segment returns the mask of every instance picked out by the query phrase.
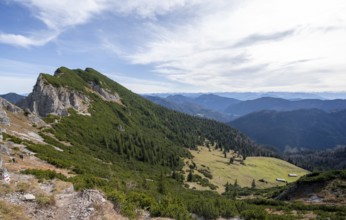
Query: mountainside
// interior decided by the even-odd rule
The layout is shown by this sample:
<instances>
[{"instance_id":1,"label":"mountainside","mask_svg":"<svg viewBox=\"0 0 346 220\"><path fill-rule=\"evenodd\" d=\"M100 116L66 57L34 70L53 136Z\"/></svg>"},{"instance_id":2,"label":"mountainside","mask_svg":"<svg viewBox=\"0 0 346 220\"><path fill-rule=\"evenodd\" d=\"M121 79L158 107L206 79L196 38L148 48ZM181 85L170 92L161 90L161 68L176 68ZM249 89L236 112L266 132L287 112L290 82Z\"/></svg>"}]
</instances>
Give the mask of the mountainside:
<instances>
[{"instance_id":1,"label":"mountainside","mask_svg":"<svg viewBox=\"0 0 346 220\"><path fill-rule=\"evenodd\" d=\"M113 204L105 199L105 195L98 190L88 189L76 191L72 183L68 178L74 177L70 170L59 168L36 157L34 152L29 150L30 145L44 146L46 151L61 152L60 148L47 144L40 135L40 130L49 129L50 126L35 115L24 111L6 100L0 97L0 201L0 219L9 220L16 219L20 220L73 219L112 219L127 220L117 212Z\"/></svg>"},{"instance_id":2,"label":"mountainside","mask_svg":"<svg viewBox=\"0 0 346 220\"><path fill-rule=\"evenodd\" d=\"M263 111L250 114L237 119L229 123L251 137L259 143L274 146L283 151L285 147L296 148L304 148L312 150L317 150L335 147L338 145L346 145L346 133L345 129L346 123L346 110L342 111L327 113L323 111L315 109L308 110L299 110L282 112L272 111Z\"/></svg>"},{"instance_id":3,"label":"mountainside","mask_svg":"<svg viewBox=\"0 0 346 220\"><path fill-rule=\"evenodd\" d=\"M9 101L10 102L15 104L20 101L24 99L26 97L15 93L8 93L6 94L0 95L0 97L1 97Z\"/></svg>"},{"instance_id":4,"label":"mountainside","mask_svg":"<svg viewBox=\"0 0 346 220\"><path fill-rule=\"evenodd\" d=\"M194 100L195 102L205 107L216 111L223 112L228 106L241 102L241 101L236 99L218 96L213 94L205 94L194 98Z\"/></svg>"},{"instance_id":5,"label":"mountainside","mask_svg":"<svg viewBox=\"0 0 346 220\"><path fill-rule=\"evenodd\" d=\"M235 104L231 105L225 110L227 113L241 116L247 114L264 110L287 111L297 110L302 109L319 109L325 111L330 111L346 109L346 100L337 99L335 100L324 100L314 99L294 100L296 101L277 98L266 97L257 99L245 101Z\"/></svg>"},{"instance_id":6,"label":"mountainside","mask_svg":"<svg viewBox=\"0 0 346 220\"><path fill-rule=\"evenodd\" d=\"M33 91L21 104L25 111L6 103L0 108L4 110L1 118L9 118L1 126L1 154L6 153L4 164L12 178L9 185L0 188L0 216L7 218L29 214L28 219L118 219L122 218L112 207L122 214L133 219L146 219L158 216L179 219L215 219L219 218L264 219L293 218L305 215L306 210L318 216L333 217L336 211L342 214L346 213L343 209L330 210L318 207L311 207L303 205L298 208L292 207L284 213L278 215L269 211L267 205L258 204L256 198L261 198L265 201L282 191L286 186L266 188L278 184L273 178L279 175L287 175L287 172L306 172L284 161L272 158L252 157L274 155L271 151L258 146L248 138L233 128L218 122L190 116L161 107L135 94L91 68L72 70L62 67L53 75L40 74ZM214 165L227 167L224 172L230 168L235 175L224 175L220 183L215 167L200 158L198 154L202 145L204 149L203 155L213 154ZM39 123L30 120L37 118L36 113L41 115L45 122ZM239 184L228 184L234 177L239 178ZM19 110L20 114L13 114L8 109ZM266 168L267 172L260 172L263 164ZM64 182L68 187L61 187L60 181ZM263 174L268 180L258 179ZM69 187L68 182L73 184L73 191ZM222 181L226 181L226 185L222 187ZM249 189L249 181L253 183ZM204 188L196 190L200 186Z\"/></svg>"},{"instance_id":7,"label":"mountainside","mask_svg":"<svg viewBox=\"0 0 346 220\"><path fill-rule=\"evenodd\" d=\"M222 122L227 122L233 119L233 116L229 114L225 114L224 110L230 105L240 102L240 101L235 99L223 97L211 94L206 94L195 97L189 97L182 95L170 95L165 98L161 97L153 96L143 96L146 98L155 103L165 107L169 109L174 110L181 112L186 113L193 116L197 116L205 118L212 119Z\"/></svg>"},{"instance_id":8,"label":"mountainside","mask_svg":"<svg viewBox=\"0 0 346 220\"><path fill-rule=\"evenodd\" d=\"M325 204L329 204L331 205L345 207L346 203L346 170L334 170L336 171L320 172L315 172L311 173L300 179L286 190L278 196L278 199L285 200L293 200L302 202L306 203Z\"/></svg>"},{"instance_id":9,"label":"mountainside","mask_svg":"<svg viewBox=\"0 0 346 220\"><path fill-rule=\"evenodd\" d=\"M195 103L193 100L187 97L181 96L170 96L166 98L164 98L153 96L143 96L147 99L153 102L166 108L180 112L182 112L193 116L197 116L203 118L211 119L222 122L227 122L234 118L232 118L232 117L222 113L207 108Z\"/></svg>"}]
</instances>

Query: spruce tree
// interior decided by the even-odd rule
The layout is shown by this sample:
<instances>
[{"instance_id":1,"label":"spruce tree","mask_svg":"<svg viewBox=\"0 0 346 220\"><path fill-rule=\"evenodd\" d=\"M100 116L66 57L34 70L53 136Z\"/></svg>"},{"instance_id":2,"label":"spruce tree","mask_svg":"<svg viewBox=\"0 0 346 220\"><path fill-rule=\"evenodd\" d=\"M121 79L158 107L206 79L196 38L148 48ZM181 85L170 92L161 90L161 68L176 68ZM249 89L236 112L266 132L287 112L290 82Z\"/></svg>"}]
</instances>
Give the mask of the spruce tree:
<instances>
[{"instance_id":1,"label":"spruce tree","mask_svg":"<svg viewBox=\"0 0 346 220\"><path fill-rule=\"evenodd\" d=\"M192 182L193 181L193 177L192 170L190 170L188 176L187 175L187 180L188 182Z\"/></svg>"},{"instance_id":2,"label":"spruce tree","mask_svg":"<svg viewBox=\"0 0 346 220\"><path fill-rule=\"evenodd\" d=\"M164 195L165 194L167 193L166 184L165 185L164 175L162 171L161 173L158 185L158 192Z\"/></svg>"},{"instance_id":3,"label":"spruce tree","mask_svg":"<svg viewBox=\"0 0 346 220\"><path fill-rule=\"evenodd\" d=\"M251 189L252 187L253 189L257 187L256 186L255 180L254 178L251 185Z\"/></svg>"}]
</instances>

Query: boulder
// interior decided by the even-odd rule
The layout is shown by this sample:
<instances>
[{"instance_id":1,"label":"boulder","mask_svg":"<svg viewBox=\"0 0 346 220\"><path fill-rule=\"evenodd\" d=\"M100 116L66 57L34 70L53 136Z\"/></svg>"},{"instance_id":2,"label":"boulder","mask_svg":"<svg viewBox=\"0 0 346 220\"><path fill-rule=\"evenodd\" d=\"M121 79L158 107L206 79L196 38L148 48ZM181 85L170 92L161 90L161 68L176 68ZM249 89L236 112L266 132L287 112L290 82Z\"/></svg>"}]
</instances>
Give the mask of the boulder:
<instances>
[{"instance_id":1,"label":"boulder","mask_svg":"<svg viewBox=\"0 0 346 220\"><path fill-rule=\"evenodd\" d=\"M10 154L8 146L4 144L0 144L0 153L7 155L11 155Z\"/></svg>"},{"instance_id":2,"label":"boulder","mask_svg":"<svg viewBox=\"0 0 346 220\"><path fill-rule=\"evenodd\" d=\"M37 198L32 194L28 193L23 195L23 200L26 201L33 201Z\"/></svg>"}]
</instances>

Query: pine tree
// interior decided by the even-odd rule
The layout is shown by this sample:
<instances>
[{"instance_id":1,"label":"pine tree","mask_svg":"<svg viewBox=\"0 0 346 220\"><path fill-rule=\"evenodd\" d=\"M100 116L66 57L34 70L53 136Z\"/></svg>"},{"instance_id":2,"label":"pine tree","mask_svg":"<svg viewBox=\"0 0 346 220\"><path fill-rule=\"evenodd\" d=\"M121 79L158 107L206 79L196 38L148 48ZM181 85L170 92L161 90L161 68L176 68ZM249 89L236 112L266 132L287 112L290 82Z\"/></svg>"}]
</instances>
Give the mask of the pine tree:
<instances>
[{"instance_id":1,"label":"pine tree","mask_svg":"<svg viewBox=\"0 0 346 220\"><path fill-rule=\"evenodd\" d=\"M234 189L232 196L233 200L234 198L235 200L238 195L238 193L237 189Z\"/></svg>"},{"instance_id":2,"label":"pine tree","mask_svg":"<svg viewBox=\"0 0 346 220\"><path fill-rule=\"evenodd\" d=\"M225 186L225 192L229 192L230 188L229 182L227 182Z\"/></svg>"},{"instance_id":3,"label":"pine tree","mask_svg":"<svg viewBox=\"0 0 346 220\"><path fill-rule=\"evenodd\" d=\"M251 185L251 189L252 187L253 189L257 187L256 186L255 180L254 178Z\"/></svg>"},{"instance_id":4,"label":"pine tree","mask_svg":"<svg viewBox=\"0 0 346 220\"><path fill-rule=\"evenodd\" d=\"M239 186L237 182L237 179L235 179L234 186L236 188Z\"/></svg>"},{"instance_id":5,"label":"pine tree","mask_svg":"<svg viewBox=\"0 0 346 220\"><path fill-rule=\"evenodd\" d=\"M163 172L161 172L161 173L158 185L158 192L164 195L165 193L166 195L167 191L165 181Z\"/></svg>"},{"instance_id":6,"label":"pine tree","mask_svg":"<svg viewBox=\"0 0 346 220\"><path fill-rule=\"evenodd\" d=\"M192 182L193 181L193 177L192 170L190 170L188 176L187 175L187 180L188 182Z\"/></svg>"},{"instance_id":7,"label":"pine tree","mask_svg":"<svg viewBox=\"0 0 346 220\"><path fill-rule=\"evenodd\" d=\"M230 164L233 164L234 162L234 158L232 156L230 159Z\"/></svg>"}]
</instances>

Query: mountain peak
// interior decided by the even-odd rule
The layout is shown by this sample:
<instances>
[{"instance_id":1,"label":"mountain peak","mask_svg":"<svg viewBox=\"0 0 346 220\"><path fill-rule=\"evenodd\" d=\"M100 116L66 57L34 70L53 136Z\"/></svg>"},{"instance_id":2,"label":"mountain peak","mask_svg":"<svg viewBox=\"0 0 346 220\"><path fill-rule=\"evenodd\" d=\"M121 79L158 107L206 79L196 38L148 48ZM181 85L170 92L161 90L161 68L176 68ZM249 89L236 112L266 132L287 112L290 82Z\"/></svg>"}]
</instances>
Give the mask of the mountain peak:
<instances>
[{"instance_id":1,"label":"mountain peak","mask_svg":"<svg viewBox=\"0 0 346 220\"><path fill-rule=\"evenodd\" d=\"M55 72L53 76L48 74L40 74L35 85L32 93L24 100L19 104L22 108L27 109L41 116L46 116L49 114L64 115L68 115L68 110L71 108L77 111L78 114L91 115L88 111L90 103L90 94L92 93L97 95L105 101L115 102L122 105L120 97L116 92L111 90L102 80L105 76L98 72L88 67L85 71L78 69L72 70L65 67L60 67Z\"/></svg>"}]
</instances>

